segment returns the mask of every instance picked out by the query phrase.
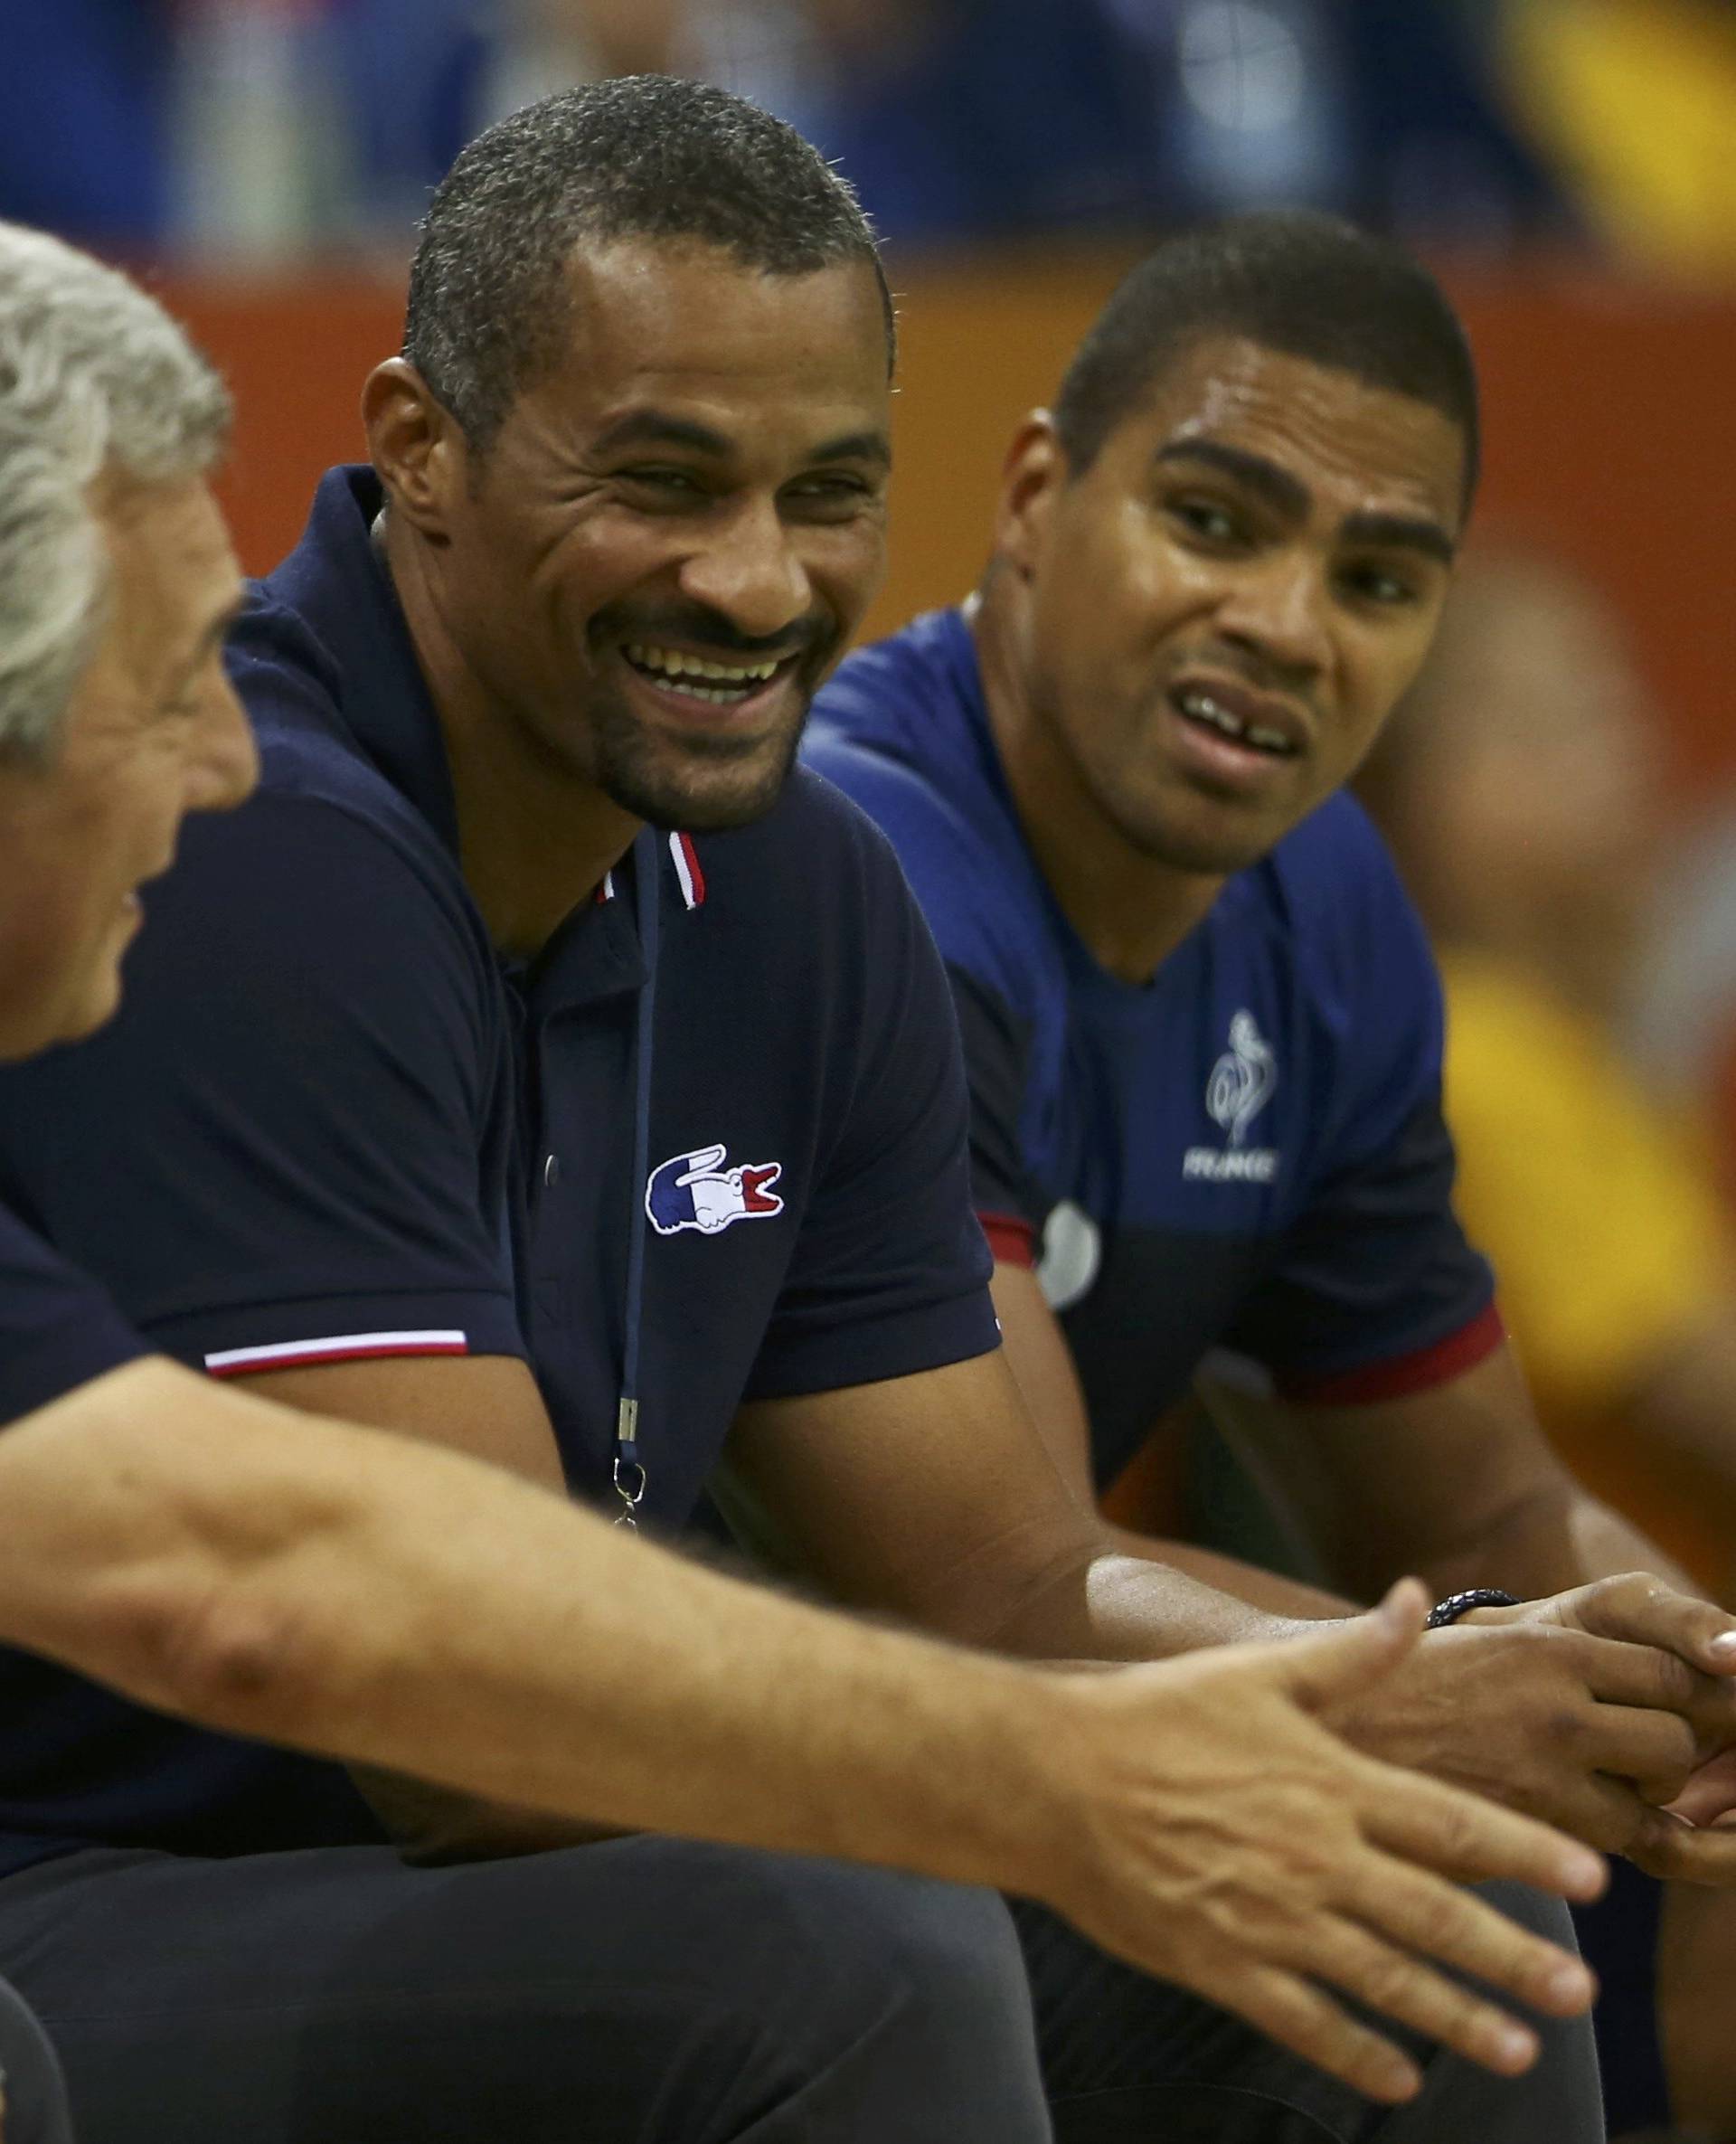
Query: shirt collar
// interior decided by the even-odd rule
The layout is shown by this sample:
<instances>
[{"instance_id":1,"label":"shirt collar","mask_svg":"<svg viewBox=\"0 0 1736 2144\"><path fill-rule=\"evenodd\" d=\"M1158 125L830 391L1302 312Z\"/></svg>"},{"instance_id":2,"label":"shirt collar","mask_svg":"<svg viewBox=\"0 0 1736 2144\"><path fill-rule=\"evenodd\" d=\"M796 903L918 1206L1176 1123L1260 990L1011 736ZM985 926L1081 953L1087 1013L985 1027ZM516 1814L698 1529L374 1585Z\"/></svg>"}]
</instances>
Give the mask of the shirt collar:
<instances>
[{"instance_id":1,"label":"shirt collar","mask_svg":"<svg viewBox=\"0 0 1736 2144\"><path fill-rule=\"evenodd\" d=\"M347 728L386 778L423 814L455 859L459 852L456 802L440 728L390 574L372 540L372 528L385 502L382 480L367 465L347 465L328 471L317 487L307 526L298 545L263 584L268 593L295 611L316 636L339 670L341 711ZM706 879L693 840L685 832L671 832L665 845L684 908L691 912L706 900ZM613 898L616 873L610 871L597 892L599 902Z\"/></svg>"},{"instance_id":2,"label":"shirt collar","mask_svg":"<svg viewBox=\"0 0 1736 2144\"><path fill-rule=\"evenodd\" d=\"M395 590L371 540L371 527L384 502L383 487L372 468L356 464L332 469L320 481L301 542L263 584L268 595L284 603L310 628L336 665L342 716L347 727L383 775L418 808L455 858L459 851L456 804L441 732Z\"/></svg>"}]
</instances>

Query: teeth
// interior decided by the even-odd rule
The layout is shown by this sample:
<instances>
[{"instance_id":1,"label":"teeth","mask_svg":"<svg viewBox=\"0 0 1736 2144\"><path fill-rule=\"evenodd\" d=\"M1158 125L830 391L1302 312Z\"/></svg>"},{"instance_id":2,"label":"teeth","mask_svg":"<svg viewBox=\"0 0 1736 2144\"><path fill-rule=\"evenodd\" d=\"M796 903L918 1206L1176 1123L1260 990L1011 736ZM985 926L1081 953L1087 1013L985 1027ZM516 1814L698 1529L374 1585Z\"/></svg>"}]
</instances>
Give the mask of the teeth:
<instances>
[{"instance_id":1,"label":"teeth","mask_svg":"<svg viewBox=\"0 0 1736 2144\"><path fill-rule=\"evenodd\" d=\"M774 675L779 666L777 660L741 666L730 666L674 649L643 644L629 644L624 651L628 660L641 668L677 679L700 678L734 690L722 693L700 691L699 696L712 699L737 697Z\"/></svg>"},{"instance_id":2,"label":"teeth","mask_svg":"<svg viewBox=\"0 0 1736 2144\"><path fill-rule=\"evenodd\" d=\"M1189 689L1178 695L1178 704L1188 717L1213 727L1225 735L1272 753L1288 756L1294 748L1282 732L1262 725L1248 725L1203 690Z\"/></svg>"},{"instance_id":3,"label":"teeth","mask_svg":"<svg viewBox=\"0 0 1736 2144\"><path fill-rule=\"evenodd\" d=\"M1184 713L1193 719L1208 723L1228 736L1241 740L1244 733L1244 726L1239 719L1205 693L1190 690L1181 695L1180 704Z\"/></svg>"}]
</instances>

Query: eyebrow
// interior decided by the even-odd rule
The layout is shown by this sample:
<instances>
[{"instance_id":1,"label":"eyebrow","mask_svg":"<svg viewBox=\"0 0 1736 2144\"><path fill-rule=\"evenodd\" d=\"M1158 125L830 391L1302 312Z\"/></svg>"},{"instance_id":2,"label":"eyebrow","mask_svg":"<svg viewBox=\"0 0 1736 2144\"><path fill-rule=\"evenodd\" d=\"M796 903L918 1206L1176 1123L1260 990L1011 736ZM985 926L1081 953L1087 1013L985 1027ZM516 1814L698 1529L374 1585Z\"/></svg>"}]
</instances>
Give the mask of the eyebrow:
<instances>
[{"instance_id":1,"label":"eyebrow","mask_svg":"<svg viewBox=\"0 0 1736 2144\"><path fill-rule=\"evenodd\" d=\"M1219 469L1266 500L1274 508L1298 520L1306 515L1311 503L1311 493L1296 477L1265 457L1213 439L1184 438L1165 443L1153 458L1158 464L1178 461L1197 462Z\"/></svg>"},{"instance_id":2,"label":"eyebrow","mask_svg":"<svg viewBox=\"0 0 1736 2144\"><path fill-rule=\"evenodd\" d=\"M1410 516L1385 512L1367 511L1349 515L1340 527L1342 535L1352 542L1381 548L1407 548L1421 553L1450 567L1454 562L1458 549L1452 535L1441 524L1427 516Z\"/></svg>"},{"instance_id":3,"label":"eyebrow","mask_svg":"<svg viewBox=\"0 0 1736 2144\"><path fill-rule=\"evenodd\" d=\"M1157 464L1193 460L1217 468L1259 496L1281 515L1299 520L1312 504L1310 492L1293 474L1263 456L1210 439L1183 439L1165 443L1153 458ZM1354 543L1415 550L1450 566L1458 548L1450 532L1432 517L1365 509L1347 515L1340 527L1340 536Z\"/></svg>"},{"instance_id":4,"label":"eyebrow","mask_svg":"<svg viewBox=\"0 0 1736 2144\"><path fill-rule=\"evenodd\" d=\"M650 409L633 411L600 434L592 443L591 452L604 456L635 445L659 445L684 448L717 459L724 459L735 449L728 437L700 422ZM884 431L870 429L841 435L823 443L805 458L812 464L853 460L867 462L882 468L891 468L892 446Z\"/></svg>"},{"instance_id":5,"label":"eyebrow","mask_svg":"<svg viewBox=\"0 0 1736 2144\"><path fill-rule=\"evenodd\" d=\"M172 675L172 689L178 692L186 686L213 648L221 647L245 609L247 600L245 591L241 591L207 622L187 657Z\"/></svg>"}]
</instances>

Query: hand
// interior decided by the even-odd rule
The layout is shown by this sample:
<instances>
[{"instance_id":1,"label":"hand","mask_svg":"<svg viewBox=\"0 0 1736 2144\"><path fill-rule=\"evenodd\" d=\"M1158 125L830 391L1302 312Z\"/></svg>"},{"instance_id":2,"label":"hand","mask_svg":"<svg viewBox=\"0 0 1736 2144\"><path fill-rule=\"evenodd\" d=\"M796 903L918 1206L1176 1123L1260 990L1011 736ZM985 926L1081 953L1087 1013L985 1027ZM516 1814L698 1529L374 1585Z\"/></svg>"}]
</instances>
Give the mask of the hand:
<instances>
[{"instance_id":1,"label":"hand","mask_svg":"<svg viewBox=\"0 0 1736 2144\"><path fill-rule=\"evenodd\" d=\"M1722 1685L1736 1672L1736 1617L1696 1596L1683 1593L1651 1573L1636 1572L1593 1582L1570 1591L1510 1607L1475 1610L1463 1622L1475 1625L1547 1624L1618 1641L1653 1646ZM1736 1738L1736 1711L1730 1706L1728 1688L1722 1693L1720 1746Z\"/></svg>"},{"instance_id":2,"label":"hand","mask_svg":"<svg viewBox=\"0 0 1736 2144\"><path fill-rule=\"evenodd\" d=\"M1687 1788L1708 1749L1729 1731L1730 1687L1669 1649L1597 1632L1634 1629L1695 1648L1720 1634L1729 1619L1646 1578L1609 1582L1516 1608L1486 1610L1425 1639L1400 1671L1377 1688L1332 1710L1331 1722L1359 1747L1523 1809L1605 1851L1619 1851L1654 1873L1687 1875L1703 1882L1736 1882L1736 1839L1700 1838L1662 1810Z\"/></svg>"},{"instance_id":3,"label":"hand","mask_svg":"<svg viewBox=\"0 0 1736 2144\"><path fill-rule=\"evenodd\" d=\"M1533 1620L1621 1641L1652 1645L1695 1672L1678 1680L1678 1707L1696 1733L1696 1763L1685 1785L1676 1794L1641 1788L1646 1799L1664 1804L1677 1824L1647 1827L1630 1855L1652 1874L1705 1884L1736 1882L1736 1840L1692 1837L1693 1829L1712 1828L1736 1809L1736 1620L1709 1602L1679 1591L1650 1573L1641 1572L1605 1580L1514 1609L1476 1611L1476 1621Z\"/></svg>"},{"instance_id":4,"label":"hand","mask_svg":"<svg viewBox=\"0 0 1736 2144\"><path fill-rule=\"evenodd\" d=\"M1285 1643L1216 1649L1069 1683L1075 1731L1054 1755L1064 1771L1068 1872L1042 1894L1094 1940L1147 1970L1188 1986L1376 2100L1399 2101L1420 2087L1418 2069L1392 2042L1354 2018L1318 1984L1325 1983L1495 2071L1516 2074L1535 2057L1532 2031L1422 1961L1435 1959L1551 2014L1577 2014L1591 2000L1591 1979L1578 1960L1524 1931L1451 1882L1514 1879L1580 1900L1596 1895L1604 1879L1599 1857L1531 1819L1349 1749L1320 1723L1326 1710L1394 1669L1416 1644L1426 1607L1422 1588L1408 1581L1375 1612Z\"/></svg>"}]
</instances>

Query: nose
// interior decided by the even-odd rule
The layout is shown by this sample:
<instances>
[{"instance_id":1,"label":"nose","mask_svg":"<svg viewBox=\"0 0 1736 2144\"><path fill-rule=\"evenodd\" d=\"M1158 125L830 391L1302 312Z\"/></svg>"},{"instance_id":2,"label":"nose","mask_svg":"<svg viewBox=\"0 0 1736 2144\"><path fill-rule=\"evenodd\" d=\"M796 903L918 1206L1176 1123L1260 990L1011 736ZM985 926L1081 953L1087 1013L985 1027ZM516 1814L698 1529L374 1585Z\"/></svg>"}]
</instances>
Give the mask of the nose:
<instances>
[{"instance_id":1,"label":"nose","mask_svg":"<svg viewBox=\"0 0 1736 2144\"><path fill-rule=\"evenodd\" d=\"M791 541L791 534L772 496L746 495L732 512L719 517L708 529L705 547L690 554L682 564L680 582L683 593L728 619L745 639L775 637L809 611L813 593L807 572Z\"/></svg>"},{"instance_id":2,"label":"nose","mask_svg":"<svg viewBox=\"0 0 1736 2144\"><path fill-rule=\"evenodd\" d=\"M1219 629L1294 678L1313 677L1327 666L1331 651L1328 620L1330 594L1317 562L1292 552L1250 561L1236 575L1218 609Z\"/></svg>"},{"instance_id":3,"label":"nose","mask_svg":"<svg viewBox=\"0 0 1736 2144\"><path fill-rule=\"evenodd\" d=\"M259 779L259 764L257 744L248 717L226 675L219 668L204 694L196 720L191 727L184 790L187 811L206 811L233 808L250 796Z\"/></svg>"}]
</instances>

